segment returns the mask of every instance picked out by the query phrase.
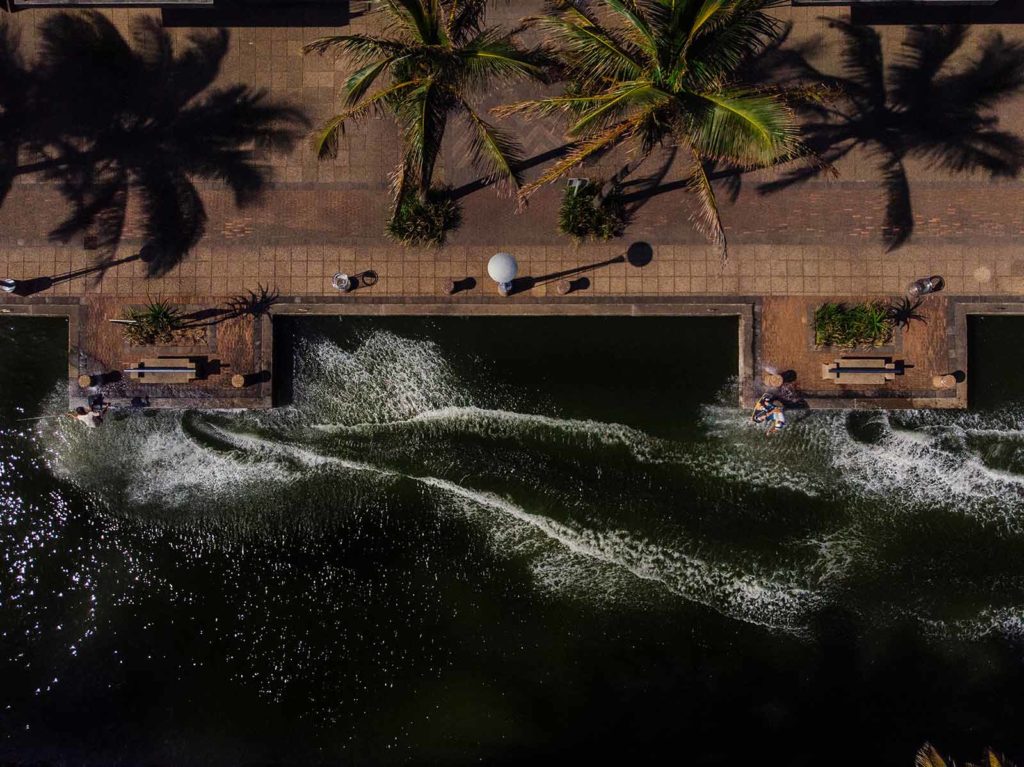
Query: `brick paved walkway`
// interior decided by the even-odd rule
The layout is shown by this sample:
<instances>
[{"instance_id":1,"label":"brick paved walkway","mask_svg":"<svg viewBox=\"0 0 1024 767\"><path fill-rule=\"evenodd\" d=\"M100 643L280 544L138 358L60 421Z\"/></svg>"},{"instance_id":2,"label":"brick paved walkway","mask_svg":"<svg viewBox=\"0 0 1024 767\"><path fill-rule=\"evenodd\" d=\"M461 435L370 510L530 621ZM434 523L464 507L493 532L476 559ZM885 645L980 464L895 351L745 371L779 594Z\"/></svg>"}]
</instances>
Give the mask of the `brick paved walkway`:
<instances>
[{"instance_id":1,"label":"brick paved walkway","mask_svg":"<svg viewBox=\"0 0 1024 767\"><path fill-rule=\"evenodd\" d=\"M654 246L654 261L642 270L618 264L592 274L589 295L743 295L894 294L914 277L942 272L951 294L1024 294L1024 254L1016 247L1024 229L1023 182L956 178L919 166L910 166L916 231L909 245L886 254L878 233L885 200L870 157L852 156L842 163L840 182L814 182L769 196L756 194L756 178L746 179L736 203L723 205L732 256L726 266L689 226L689 199L678 189L655 196L641 208L624 240L609 244L577 246L554 231L560 189L542 190L524 214L516 215L511 202L484 188L463 198L466 224L443 250L400 248L381 235L389 210L386 179L398 156L395 132L388 120L373 120L346 136L337 160L318 164L305 142L289 155L268 158L276 179L259 206L238 211L222 188L201 187L209 218L206 237L189 258L164 278L146 280L138 263L113 269L98 280L90 277L54 285L54 295L189 296L211 300L269 283L287 295L330 294L329 277L336 271L376 270L381 279L371 290L388 297L437 295L442 279L476 276L479 292L493 289L483 275L487 256L502 248L516 253L523 274L540 275L603 261L640 239ZM310 28L235 28L221 81L264 87L305 107L315 122L332 113L345 66L328 58L302 56L301 44L331 30ZM46 234L66 208L52 188L23 177L0 212L0 275L22 279L57 274L89 264L79 242L63 246L48 243ZM830 43L817 56L823 69L837 71L835 33L827 29L821 14L842 15L844 11L802 8L781 11L794 22L794 41L819 36ZM558 129L544 123L519 127L531 154L540 154L560 144ZM475 180L459 160L465 155L456 136L446 144L442 175L456 186ZM540 8L539 0L496 5L495 19L510 21ZM33 29L45 10L13 15L29 49L35 43ZM1024 104L1017 102L1003 110L1004 126L1024 125ZM903 29L884 27L887 53L897 49ZM130 220L121 254L137 250L138 235ZM111 18L126 28L137 11L109 11ZM611 171L622 158L613 158L586 173L597 177ZM1008 37L1024 37L1024 28L1010 25L999 29ZM366 28L367 16L355 16L351 29ZM679 175L670 171L664 183L679 183ZM515 94L494 94L495 103ZM978 28L972 37L979 40L987 30ZM536 289L534 295L554 290L549 286Z\"/></svg>"}]
</instances>

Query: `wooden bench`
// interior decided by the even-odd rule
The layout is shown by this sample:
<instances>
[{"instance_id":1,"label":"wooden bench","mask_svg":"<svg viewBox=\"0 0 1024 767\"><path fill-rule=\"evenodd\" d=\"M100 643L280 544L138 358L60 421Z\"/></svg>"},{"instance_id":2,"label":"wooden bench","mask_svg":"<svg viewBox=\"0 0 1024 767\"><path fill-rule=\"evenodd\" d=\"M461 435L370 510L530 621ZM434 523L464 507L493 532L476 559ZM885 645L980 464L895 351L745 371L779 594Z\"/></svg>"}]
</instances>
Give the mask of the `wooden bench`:
<instances>
[{"instance_id":1,"label":"wooden bench","mask_svg":"<svg viewBox=\"0 0 1024 767\"><path fill-rule=\"evenodd\" d=\"M822 363L822 380L830 380L839 385L883 385L894 379L898 371L896 364L886 357L844 357L829 363Z\"/></svg>"},{"instance_id":2,"label":"wooden bench","mask_svg":"<svg viewBox=\"0 0 1024 767\"><path fill-rule=\"evenodd\" d=\"M175 384L188 383L196 379L197 375L196 363L188 358L168 358L144 358L132 367L125 368L125 372L129 378L143 384Z\"/></svg>"}]
</instances>

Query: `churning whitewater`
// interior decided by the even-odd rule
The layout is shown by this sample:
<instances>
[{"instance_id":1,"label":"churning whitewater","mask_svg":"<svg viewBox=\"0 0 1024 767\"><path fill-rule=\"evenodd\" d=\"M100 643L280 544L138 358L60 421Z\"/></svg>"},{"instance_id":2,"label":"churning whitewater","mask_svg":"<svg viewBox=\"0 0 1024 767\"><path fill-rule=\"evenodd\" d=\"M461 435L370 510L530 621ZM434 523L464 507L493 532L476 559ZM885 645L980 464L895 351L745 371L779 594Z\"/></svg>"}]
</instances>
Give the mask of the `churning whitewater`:
<instances>
[{"instance_id":1,"label":"churning whitewater","mask_svg":"<svg viewBox=\"0 0 1024 767\"><path fill-rule=\"evenodd\" d=\"M1024 610L1024 579L996 566L972 565L948 556L951 533L967 548L992 540L1005 553L1024 549L1024 412L875 414L815 413L795 416L786 432L769 440L736 408L715 402L694 408L689 431L566 416L560 402L498 380L481 359L455 359L434 340L370 328L345 347L327 338L310 338L296 347L294 404L270 413L133 414L113 419L104 429L83 430L63 421L41 423L35 432L55 473L87 492L114 517L130 516L139 524L201 531L209 546L235 546L259 538L277 512L272 500L293 493L312 500L288 523L315 526L321 514L333 513L337 536L360 537L360 526L393 512L392 494L410 493L425 518L456 521L484 534L491 555L525 566L539 598L569 598L611 609L624 604L666 609L681 600L774 631L804 636L818 612L835 604L880 622L913 618L934 635L966 639L998 631L1017 635ZM912 571L912 584L895 591L886 585Z\"/></svg>"}]
</instances>

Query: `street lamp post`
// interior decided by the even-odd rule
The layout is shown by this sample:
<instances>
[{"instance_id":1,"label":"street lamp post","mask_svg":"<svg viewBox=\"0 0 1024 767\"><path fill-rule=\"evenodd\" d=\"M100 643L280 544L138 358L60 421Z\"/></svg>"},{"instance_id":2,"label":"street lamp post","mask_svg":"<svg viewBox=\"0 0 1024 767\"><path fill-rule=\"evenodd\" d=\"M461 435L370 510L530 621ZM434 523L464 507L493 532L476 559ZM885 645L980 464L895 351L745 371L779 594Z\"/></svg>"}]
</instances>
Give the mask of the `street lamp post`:
<instances>
[{"instance_id":1,"label":"street lamp post","mask_svg":"<svg viewBox=\"0 0 1024 767\"><path fill-rule=\"evenodd\" d=\"M497 284L499 292L502 296L507 296L512 292L513 282L518 272L518 266L514 257L510 253L500 252L490 258L487 268L488 274Z\"/></svg>"}]
</instances>

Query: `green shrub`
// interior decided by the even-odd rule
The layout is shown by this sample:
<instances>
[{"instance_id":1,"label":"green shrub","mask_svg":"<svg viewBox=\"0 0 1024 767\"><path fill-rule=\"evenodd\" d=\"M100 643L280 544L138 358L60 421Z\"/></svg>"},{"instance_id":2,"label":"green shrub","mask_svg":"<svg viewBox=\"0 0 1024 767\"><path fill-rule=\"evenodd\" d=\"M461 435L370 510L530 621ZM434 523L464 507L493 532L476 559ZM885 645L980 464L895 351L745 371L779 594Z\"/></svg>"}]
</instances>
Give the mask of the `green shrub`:
<instances>
[{"instance_id":1,"label":"green shrub","mask_svg":"<svg viewBox=\"0 0 1024 767\"><path fill-rule=\"evenodd\" d=\"M448 232L455 230L461 225L462 217L461 206L451 196L449 187L431 191L426 200L421 200L417 194L408 194L398 202L387 230L389 236L408 245L420 245L427 244L439 246L444 244Z\"/></svg>"},{"instance_id":2,"label":"green shrub","mask_svg":"<svg viewBox=\"0 0 1024 767\"><path fill-rule=\"evenodd\" d=\"M131 344L140 346L169 343L173 341L175 331L181 328L183 322L178 309L165 302L152 302L143 309L128 308L123 318L130 323L124 325L124 336Z\"/></svg>"},{"instance_id":3,"label":"green shrub","mask_svg":"<svg viewBox=\"0 0 1024 767\"><path fill-rule=\"evenodd\" d=\"M885 345L892 339L894 324L889 307L881 302L868 302L851 305L831 302L821 305L815 310L814 319L815 344L819 346L835 346L844 347Z\"/></svg>"},{"instance_id":4,"label":"green shrub","mask_svg":"<svg viewBox=\"0 0 1024 767\"><path fill-rule=\"evenodd\" d=\"M590 239L606 241L623 235L628 222L628 215L620 195L614 191L602 199L600 195L601 183L588 182L574 190L571 186L565 189L560 209L558 224L559 231L577 240Z\"/></svg>"}]
</instances>

